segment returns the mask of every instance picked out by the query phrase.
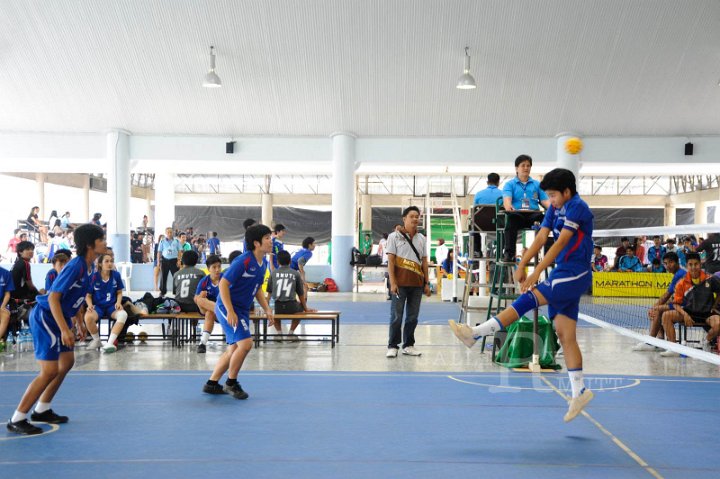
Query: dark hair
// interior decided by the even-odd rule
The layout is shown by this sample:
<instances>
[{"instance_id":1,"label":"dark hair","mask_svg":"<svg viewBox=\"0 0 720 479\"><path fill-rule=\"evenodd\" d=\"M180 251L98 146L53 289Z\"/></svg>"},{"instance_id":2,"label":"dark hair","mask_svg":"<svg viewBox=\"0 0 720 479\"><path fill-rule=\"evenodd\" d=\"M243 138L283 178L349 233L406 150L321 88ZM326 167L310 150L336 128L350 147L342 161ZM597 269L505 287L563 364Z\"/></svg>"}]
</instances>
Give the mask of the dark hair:
<instances>
[{"instance_id":1,"label":"dark hair","mask_svg":"<svg viewBox=\"0 0 720 479\"><path fill-rule=\"evenodd\" d=\"M389 236L388 233L383 233L383 239L387 240Z\"/></svg>"},{"instance_id":2,"label":"dark hair","mask_svg":"<svg viewBox=\"0 0 720 479\"><path fill-rule=\"evenodd\" d=\"M412 211L414 211L420 214L420 211L418 207L413 205L404 209L402 213L402 217L404 218Z\"/></svg>"},{"instance_id":3,"label":"dark hair","mask_svg":"<svg viewBox=\"0 0 720 479\"><path fill-rule=\"evenodd\" d=\"M662 263L661 262L659 258L655 258L652 260L652 264L654 265L658 265Z\"/></svg>"},{"instance_id":4,"label":"dark hair","mask_svg":"<svg viewBox=\"0 0 720 479\"><path fill-rule=\"evenodd\" d=\"M629 241L629 238L625 237L622 237L621 240L621 242Z\"/></svg>"},{"instance_id":5,"label":"dark hair","mask_svg":"<svg viewBox=\"0 0 720 479\"><path fill-rule=\"evenodd\" d=\"M528 161L532 167L533 162L532 158L528 155L523 154L518 156L515 160L515 165L516 169L522 162Z\"/></svg>"},{"instance_id":6,"label":"dark hair","mask_svg":"<svg viewBox=\"0 0 720 479\"><path fill-rule=\"evenodd\" d=\"M114 260L114 255L113 255L109 253L101 253L96 259L99 272L100 270L101 272L102 264L102 263L105 257L109 257Z\"/></svg>"},{"instance_id":7,"label":"dark hair","mask_svg":"<svg viewBox=\"0 0 720 479\"><path fill-rule=\"evenodd\" d=\"M574 174L569 170L561 168L555 168L546 174L540 184L540 188L545 191L552 190L557 191L561 193L568 189L570 190L571 196L573 196L577 193L576 186L576 179Z\"/></svg>"},{"instance_id":8,"label":"dark hair","mask_svg":"<svg viewBox=\"0 0 720 479\"><path fill-rule=\"evenodd\" d=\"M27 237L27 233L23 232L22 232L19 237L21 238L23 237Z\"/></svg>"},{"instance_id":9,"label":"dark hair","mask_svg":"<svg viewBox=\"0 0 720 479\"><path fill-rule=\"evenodd\" d=\"M500 180L500 176L496 173L489 173L487 179L487 183L494 185L498 185Z\"/></svg>"},{"instance_id":10,"label":"dark hair","mask_svg":"<svg viewBox=\"0 0 720 479\"><path fill-rule=\"evenodd\" d=\"M291 256L289 252L285 250L281 250L277 255L277 260L280 266L288 266L291 262Z\"/></svg>"},{"instance_id":11,"label":"dark hair","mask_svg":"<svg viewBox=\"0 0 720 479\"><path fill-rule=\"evenodd\" d=\"M701 258L699 253L694 252L690 252L686 254L686 261L689 262L690 260L694 260L701 261Z\"/></svg>"},{"instance_id":12,"label":"dark hair","mask_svg":"<svg viewBox=\"0 0 720 479\"><path fill-rule=\"evenodd\" d=\"M239 256L243 253L239 250L233 250L228 257L228 261L231 263Z\"/></svg>"},{"instance_id":13,"label":"dark hair","mask_svg":"<svg viewBox=\"0 0 720 479\"><path fill-rule=\"evenodd\" d=\"M307 237L303 240L302 245L302 247L306 249L308 249L310 245L314 243L315 241L316 240L312 237Z\"/></svg>"},{"instance_id":14,"label":"dark hair","mask_svg":"<svg viewBox=\"0 0 720 479\"><path fill-rule=\"evenodd\" d=\"M659 235L655 235L654 237L653 235L653 240L658 239L659 241L660 237Z\"/></svg>"},{"instance_id":15,"label":"dark hair","mask_svg":"<svg viewBox=\"0 0 720 479\"><path fill-rule=\"evenodd\" d=\"M221 258L217 255L209 255L206 259L205 263L208 268L215 264L219 263L221 264L222 263Z\"/></svg>"},{"instance_id":16,"label":"dark hair","mask_svg":"<svg viewBox=\"0 0 720 479\"><path fill-rule=\"evenodd\" d=\"M663 261L667 260L669 261L673 261L677 263L679 262L679 258L677 254L674 252L667 252L663 257Z\"/></svg>"},{"instance_id":17,"label":"dark hair","mask_svg":"<svg viewBox=\"0 0 720 479\"><path fill-rule=\"evenodd\" d=\"M185 236L187 239L187 233L185 232L179 232L181 233L177 236L181 237Z\"/></svg>"},{"instance_id":18,"label":"dark hair","mask_svg":"<svg viewBox=\"0 0 720 479\"><path fill-rule=\"evenodd\" d=\"M93 216L93 220L98 220L102 217L102 213L95 213Z\"/></svg>"},{"instance_id":19,"label":"dark hair","mask_svg":"<svg viewBox=\"0 0 720 479\"><path fill-rule=\"evenodd\" d=\"M52 260L52 264L54 265L58 262L65 262L69 261L70 257L67 255L63 253L55 253Z\"/></svg>"},{"instance_id":20,"label":"dark hair","mask_svg":"<svg viewBox=\"0 0 720 479\"><path fill-rule=\"evenodd\" d=\"M276 224L273 230L276 234L287 229L286 228L283 224Z\"/></svg>"},{"instance_id":21,"label":"dark hair","mask_svg":"<svg viewBox=\"0 0 720 479\"><path fill-rule=\"evenodd\" d=\"M217 234L217 232L214 232L212 233L213 237L217 237L218 232Z\"/></svg>"},{"instance_id":22,"label":"dark hair","mask_svg":"<svg viewBox=\"0 0 720 479\"><path fill-rule=\"evenodd\" d=\"M438 241L438 245L441 245L445 243L445 242L444 238L440 238L436 241Z\"/></svg>"},{"instance_id":23,"label":"dark hair","mask_svg":"<svg viewBox=\"0 0 720 479\"><path fill-rule=\"evenodd\" d=\"M264 236L272 234L270 228L265 225L261 224L254 224L248 228L245 234L245 241L247 248L251 251L255 251L255 241L261 243Z\"/></svg>"},{"instance_id":24,"label":"dark hair","mask_svg":"<svg viewBox=\"0 0 720 479\"><path fill-rule=\"evenodd\" d=\"M88 248L93 248L96 241L104 238L105 236L103 229L99 226L94 224L89 223L79 226L74 233L74 239L76 246L76 254L83 257L86 255Z\"/></svg>"},{"instance_id":25,"label":"dark hair","mask_svg":"<svg viewBox=\"0 0 720 479\"><path fill-rule=\"evenodd\" d=\"M61 226L61 221L60 219L56 219L56 221L55 221L53 226Z\"/></svg>"},{"instance_id":26,"label":"dark hair","mask_svg":"<svg viewBox=\"0 0 720 479\"><path fill-rule=\"evenodd\" d=\"M666 241L666 243L674 243L672 244L676 243L676 240L673 238L668 238Z\"/></svg>"},{"instance_id":27,"label":"dark hair","mask_svg":"<svg viewBox=\"0 0 720 479\"><path fill-rule=\"evenodd\" d=\"M72 256L72 251L68 249L63 248L55 251L55 255L62 254L64 254L68 256L68 258L71 258Z\"/></svg>"},{"instance_id":28,"label":"dark hair","mask_svg":"<svg viewBox=\"0 0 720 479\"><path fill-rule=\"evenodd\" d=\"M602 247L601 246L596 244L593 248L595 249L599 249L602 250Z\"/></svg>"},{"instance_id":29,"label":"dark hair","mask_svg":"<svg viewBox=\"0 0 720 479\"><path fill-rule=\"evenodd\" d=\"M243 228L247 231L249 228L257 223L257 221L251 218L249 218L243 221Z\"/></svg>"},{"instance_id":30,"label":"dark hair","mask_svg":"<svg viewBox=\"0 0 720 479\"><path fill-rule=\"evenodd\" d=\"M182 264L186 266L193 267L197 264L199 257L195 251L190 250L183 252L182 257Z\"/></svg>"},{"instance_id":31,"label":"dark hair","mask_svg":"<svg viewBox=\"0 0 720 479\"><path fill-rule=\"evenodd\" d=\"M631 244L629 245L625 248L626 251L630 250L634 252L635 252L635 248L634 245Z\"/></svg>"},{"instance_id":32,"label":"dark hair","mask_svg":"<svg viewBox=\"0 0 720 479\"><path fill-rule=\"evenodd\" d=\"M19 255L26 250L34 250L35 246L32 242L28 241L20 241L16 246L16 251L18 255Z\"/></svg>"}]
</instances>

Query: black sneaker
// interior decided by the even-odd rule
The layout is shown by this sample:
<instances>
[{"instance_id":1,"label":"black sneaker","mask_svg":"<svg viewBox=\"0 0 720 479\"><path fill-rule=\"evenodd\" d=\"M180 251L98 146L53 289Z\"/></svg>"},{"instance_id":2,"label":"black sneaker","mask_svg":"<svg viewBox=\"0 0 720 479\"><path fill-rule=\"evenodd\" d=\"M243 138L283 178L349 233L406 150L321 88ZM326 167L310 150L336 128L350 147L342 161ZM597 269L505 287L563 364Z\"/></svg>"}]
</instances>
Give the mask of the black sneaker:
<instances>
[{"instance_id":1,"label":"black sneaker","mask_svg":"<svg viewBox=\"0 0 720 479\"><path fill-rule=\"evenodd\" d=\"M38 413L34 412L31 415L31 420L37 422L42 422L52 424L63 424L68 422L69 418L66 416L62 416L58 415L52 411L52 408L42 413Z\"/></svg>"},{"instance_id":2,"label":"black sneaker","mask_svg":"<svg viewBox=\"0 0 720 479\"><path fill-rule=\"evenodd\" d=\"M206 353L206 345L204 344L199 344L197 347L197 353L204 354L202 353Z\"/></svg>"},{"instance_id":3,"label":"black sneaker","mask_svg":"<svg viewBox=\"0 0 720 479\"><path fill-rule=\"evenodd\" d=\"M502 261L505 262L514 263L514 256L508 253L504 253L502 257Z\"/></svg>"},{"instance_id":4,"label":"black sneaker","mask_svg":"<svg viewBox=\"0 0 720 479\"><path fill-rule=\"evenodd\" d=\"M223 386L218 383L210 384L206 383L203 387L203 392L208 394L221 395L226 393L224 390Z\"/></svg>"},{"instance_id":5,"label":"black sneaker","mask_svg":"<svg viewBox=\"0 0 720 479\"><path fill-rule=\"evenodd\" d=\"M242 388L239 383L232 384L232 386L225 384L223 388L224 392L231 395L236 399L243 400L248 398L249 396Z\"/></svg>"},{"instance_id":6,"label":"black sneaker","mask_svg":"<svg viewBox=\"0 0 720 479\"><path fill-rule=\"evenodd\" d=\"M26 419L21 421L15 422L8 421L7 426L7 430L10 432L23 435L35 435L40 434L44 431L40 428L31 424Z\"/></svg>"}]
</instances>

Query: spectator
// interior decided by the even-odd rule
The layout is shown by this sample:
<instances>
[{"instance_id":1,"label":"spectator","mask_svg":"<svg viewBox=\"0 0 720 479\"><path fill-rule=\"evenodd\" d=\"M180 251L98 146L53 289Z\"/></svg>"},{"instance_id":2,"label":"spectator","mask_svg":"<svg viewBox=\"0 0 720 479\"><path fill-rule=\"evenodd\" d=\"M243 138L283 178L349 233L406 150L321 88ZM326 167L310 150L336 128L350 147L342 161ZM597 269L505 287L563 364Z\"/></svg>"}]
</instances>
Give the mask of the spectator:
<instances>
[{"instance_id":1,"label":"spectator","mask_svg":"<svg viewBox=\"0 0 720 479\"><path fill-rule=\"evenodd\" d=\"M594 253L591 261L592 263L592 267L593 271L598 272L604 271L607 266L608 260L607 256L602 254L602 248L598 245L594 245Z\"/></svg>"},{"instance_id":2,"label":"spectator","mask_svg":"<svg viewBox=\"0 0 720 479\"><path fill-rule=\"evenodd\" d=\"M648 267L649 272L654 273L665 273L666 271L661 262L656 258L654 258L651 263Z\"/></svg>"},{"instance_id":3,"label":"spectator","mask_svg":"<svg viewBox=\"0 0 720 479\"><path fill-rule=\"evenodd\" d=\"M166 228L166 237L159 243L158 247L157 264L160 268L160 292L163 297L167 292L167 277L168 273L175 274L179 270L178 261L178 257L181 250L179 241L173 237L173 228Z\"/></svg>"},{"instance_id":4,"label":"spectator","mask_svg":"<svg viewBox=\"0 0 720 479\"><path fill-rule=\"evenodd\" d=\"M683 238L683 243L682 250L685 255L686 255L691 252L695 252L695 244L694 246L690 236L687 236Z\"/></svg>"},{"instance_id":5,"label":"spectator","mask_svg":"<svg viewBox=\"0 0 720 479\"><path fill-rule=\"evenodd\" d=\"M26 223L28 230L38 232L40 237L40 242L46 243L48 239L47 235L48 231L47 227L41 223L38 216L39 210L38 206L31 207L31 211L27 218Z\"/></svg>"},{"instance_id":6,"label":"spectator","mask_svg":"<svg viewBox=\"0 0 720 479\"><path fill-rule=\"evenodd\" d=\"M301 249L292 256L291 263L291 268L299 272L304 283L306 283L305 268L306 263L310 260L313 254L313 250L315 249L315 241L313 237L308 237L303 240Z\"/></svg>"},{"instance_id":7,"label":"spectator","mask_svg":"<svg viewBox=\"0 0 720 479\"><path fill-rule=\"evenodd\" d=\"M291 258L289 252L282 250L277 255L277 260L279 264L279 268L273 271L268 282L267 291L267 301L270 302L271 297L275 299L274 308L275 315L284 314L292 314L304 312L316 312L316 310L308 308L306 300L306 293L303 280L299 272L290 268ZM300 323L300 319L293 319L287 337L288 341L295 342L299 340L295 332L296 328ZM284 335L282 328L281 321L276 318L274 326L279 335Z\"/></svg>"},{"instance_id":8,"label":"spectator","mask_svg":"<svg viewBox=\"0 0 720 479\"><path fill-rule=\"evenodd\" d=\"M48 219L47 223L50 228L54 227L56 221L60 220L59 219L57 210L52 210Z\"/></svg>"},{"instance_id":9,"label":"spectator","mask_svg":"<svg viewBox=\"0 0 720 479\"><path fill-rule=\"evenodd\" d=\"M61 221L61 227L66 230L71 227L70 221L70 217L71 215L69 211L66 211L62 216L60 219Z\"/></svg>"},{"instance_id":10,"label":"spectator","mask_svg":"<svg viewBox=\"0 0 720 479\"><path fill-rule=\"evenodd\" d=\"M490 173L487 178L487 187L475 194L473 204L476 205L482 204L487 205L496 205L498 199L503 197L503 191L499 189L500 176L496 173Z\"/></svg>"},{"instance_id":11,"label":"spectator","mask_svg":"<svg viewBox=\"0 0 720 479\"><path fill-rule=\"evenodd\" d=\"M647 258L647 251L641 238L641 237L634 238L635 250L635 254L640 261L642 265L646 265L652 261ZM661 262L661 258L657 261Z\"/></svg>"},{"instance_id":12,"label":"spectator","mask_svg":"<svg viewBox=\"0 0 720 479\"><path fill-rule=\"evenodd\" d=\"M220 241L218 237L218 232L211 232L207 241L208 251L210 255L215 255L220 256L222 255L220 247Z\"/></svg>"},{"instance_id":13,"label":"spectator","mask_svg":"<svg viewBox=\"0 0 720 479\"><path fill-rule=\"evenodd\" d=\"M441 262L441 267L445 275L450 275L454 273L454 250L449 250L445 259Z\"/></svg>"},{"instance_id":14,"label":"spectator","mask_svg":"<svg viewBox=\"0 0 720 479\"><path fill-rule=\"evenodd\" d=\"M194 245L195 250L198 254L199 258L199 262L203 262L206 260L207 244L204 234L200 234L196 239Z\"/></svg>"},{"instance_id":15,"label":"spectator","mask_svg":"<svg viewBox=\"0 0 720 479\"><path fill-rule=\"evenodd\" d=\"M652 237L654 245L650 247L647 253L647 258L650 263L653 259L657 259L661 261L667 251L665 247L661 243L661 237L657 235Z\"/></svg>"},{"instance_id":16,"label":"spectator","mask_svg":"<svg viewBox=\"0 0 720 479\"><path fill-rule=\"evenodd\" d=\"M639 260L634 253L634 247L631 245L626 248L626 253L620 260L618 269L622 272L639 272L643 271L643 267Z\"/></svg>"},{"instance_id":17,"label":"spectator","mask_svg":"<svg viewBox=\"0 0 720 479\"><path fill-rule=\"evenodd\" d=\"M161 262L159 261L159 257L158 252L159 246L165 238L165 235L160 234L158 238L158 242L155 244L154 248L153 263L155 264L154 269L154 289L159 291L159 280L161 269Z\"/></svg>"},{"instance_id":18,"label":"spectator","mask_svg":"<svg viewBox=\"0 0 720 479\"><path fill-rule=\"evenodd\" d=\"M449 249L445 244L444 238L438 238L438 245L435 250L435 254L436 264L442 265L449 253Z\"/></svg>"},{"instance_id":19,"label":"spectator","mask_svg":"<svg viewBox=\"0 0 720 479\"><path fill-rule=\"evenodd\" d=\"M183 267L174 276L174 291L175 299L179 304L182 312L191 313L199 313L200 311L195 301L195 295L199 283L206 275L196 267L198 260L198 254L191 250L182 252L181 260Z\"/></svg>"},{"instance_id":20,"label":"spectator","mask_svg":"<svg viewBox=\"0 0 720 479\"><path fill-rule=\"evenodd\" d=\"M62 227L61 224L61 220L56 218L53 223L49 223L49 224L52 228L51 232L55 234L56 236L61 235L63 235L65 231Z\"/></svg>"},{"instance_id":21,"label":"spectator","mask_svg":"<svg viewBox=\"0 0 720 479\"><path fill-rule=\"evenodd\" d=\"M130 250L132 263L142 263L143 257L143 243L144 237L143 233L139 232L131 232Z\"/></svg>"},{"instance_id":22,"label":"spectator","mask_svg":"<svg viewBox=\"0 0 720 479\"><path fill-rule=\"evenodd\" d=\"M381 257L381 264L386 265L388 261L387 250L386 252L388 235L387 233L383 233L382 238L379 242L378 253Z\"/></svg>"},{"instance_id":23,"label":"spectator","mask_svg":"<svg viewBox=\"0 0 720 479\"><path fill-rule=\"evenodd\" d=\"M279 252L284 250L284 244L282 241L286 233L286 227L282 224L276 224L273 230L271 260L270 265L272 270L279 268L277 256Z\"/></svg>"},{"instance_id":24,"label":"spectator","mask_svg":"<svg viewBox=\"0 0 720 479\"><path fill-rule=\"evenodd\" d=\"M15 288L11 295L13 299L27 301L34 301L39 292L33 283L31 272L30 261L34 255L35 246L30 241L24 241L17 244L17 259L12 270L12 277Z\"/></svg>"},{"instance_id":25,"label":"spectator","mask_svg":"<svg viewBox=\"0 0 720 479\"><path fill-rule=\"evenodd\" d=\"M142 262L145 263L151 262L150 255L151 257L150 251L152 250L153 242L153 233L147 229L143 237L142 252Z\"/></svg>"},{"instance_id":26,"label":"spectator","mask_svg":"<svg viewBox=\"0 0 720 479\"><path fill-rule=\"evenodd\" d=\"M704 269L709 274L713 274L720 271L720 233L711 233L706 240L701 242L696 251L699 253L704 253L705 255Z\"/></svg>"},{"instance_id":27,"label":"spectator","mask_svg":"<svg viewBox=\"0 0 720 479\"><path fill-rule=\"evenodd\" d=\"M0 297L2 302L0 305L0 352L5 351L5 336L6 336L10 320L10 312L8 307L11 297L11 292L15 289L11 272L5 269L0 267Z\"/></svg>"},{"instance_id":28,"label":"spectator","mask_svg":"<svg viewBox=\"0 0 720 479\"><path fill-rule=\"evenodd\" d=\"M681 267L685 267L686 263L686 257L685 253L681 247L676 246L676 241L672 238L668 238L666 241L666 253L674 252L678 256Z\"/></svg>"},{"instance_id":29,"label":"spectator","mask_svg":"<svg viewBox=\"0 0 720 479\"><path fill-rule=\"evenodd\" d=\"M622 257L626 254L626 250L630 243L629 239L626 237L621 237L621 245L616 249L613 267L612 270L619 270L619 262Z\"/></svg>"},{"instance_id":30,"label":"spectator","mask_svg":"<svg viewBox=\"0 0 720 479\"><path fill-rule=\"evenodd\" d=\"M143 215L141 226L143 232L147 232L148 228L148 224L149 220L147 215Z\"/></svg>"},{"instance_id":31,"label":"spectator","mask_svg":"<svg viewBox=\"0 0 720 479\"><path fill-rule=\"evenodd\" d=\"M257 221L251 218L247 218L243 223L243 227L245 231L245 234L247 234L247 230L252 226L258 223L257 222ZM250 249L246 241L244 241L244 252L250 251Z\"/></svg>"},{"instance_id":32,"label":"spectator","mask_svg":"<svg viewBox=\"0 0 720 479\"><path fill-rule=\"evenodd\" d=\"M103 226L101 223L102 214L100 213L95 213L92 218L91 223L99 226Z\"/></svg>"},{"instance_id":33,"label":"spectator","mask_svg":"<svg viewBox=\"0 0 720 479\"><path fill-rule=\"evenodd\" d=\"M194 298L200 312L205 318L203 325L203 331L200 342L197 348L197 353L206 353L206 346L213 329L216 320L215 309L216 304L219 293L219 283L222 276L222 261L218 255L209 255L206 262L209 274L200 281L196 289Z\"/></svg>"},{"instance_id":34,"label":"spectator","mask_svg":"<svg viewBox=\"0 0 720 479\"><path fill-rule=\"evenodd\" d=\"M22 233L20 229L15 229L13 238L10 239L8 243L7 252L11 260L15 260L17 251L16 250L19 243L23 241L27 241L27 233Z\"/></svg>"},{"instance_id":35,"label":"spectator","mask_svg":"<svg viewBox=\"0 0 720 479\"><path fill-rule=\"evenodd\" d=\"M360 247L360 253L366 256L372 254L373 242L370 233L365 233L361 242Z\"/></svg>"},{"instance_id":36,"label":"spectator","mask_svg":"<svg viewBox=\"0 0 720 479\"><path fill-rule=\"evenodd\" d=\"M102 348L105 353L113 353L117 350L116 341L124 328L128 318L127 312L123 309L122 300L124 285L120 273L116 271L113 256L107 253L98 255L98 270L92 276L88 294L86 296L87 309L84 318L86 327L92 338L91 342L86 345L88 350ZM102 344L97 324L99 320L105 318L116 319L106 344Z\"/></svg>"}]
</instances>

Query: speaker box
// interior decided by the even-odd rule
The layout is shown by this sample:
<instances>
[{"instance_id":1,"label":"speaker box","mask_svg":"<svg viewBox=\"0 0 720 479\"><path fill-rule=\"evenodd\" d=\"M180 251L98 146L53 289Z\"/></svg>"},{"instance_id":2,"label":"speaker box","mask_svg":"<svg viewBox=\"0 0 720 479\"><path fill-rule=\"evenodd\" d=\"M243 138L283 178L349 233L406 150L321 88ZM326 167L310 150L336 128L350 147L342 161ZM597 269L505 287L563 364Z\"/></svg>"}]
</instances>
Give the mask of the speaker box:
<instances>
[{"instance_id":1,"label":"speaker box","mask_svg":"<svg viewBox=\"0 0 720 479\"><path fill-rule=\"evenodd\" d=\"M234 142L227 142L226 145L226 154L233 154L235 145L236 142L232 141Z\"/></svg>"},{"instance_id":2,"label":"speaker box","mask_svg":"<svg viewBox=\"0 0 720 479\"><path fill-rule=\"evenodd\" d=\"M685 156L692 156L693 154L693 144L689 142L684 145L684 152Z\"/></svg>"}]
</instances>

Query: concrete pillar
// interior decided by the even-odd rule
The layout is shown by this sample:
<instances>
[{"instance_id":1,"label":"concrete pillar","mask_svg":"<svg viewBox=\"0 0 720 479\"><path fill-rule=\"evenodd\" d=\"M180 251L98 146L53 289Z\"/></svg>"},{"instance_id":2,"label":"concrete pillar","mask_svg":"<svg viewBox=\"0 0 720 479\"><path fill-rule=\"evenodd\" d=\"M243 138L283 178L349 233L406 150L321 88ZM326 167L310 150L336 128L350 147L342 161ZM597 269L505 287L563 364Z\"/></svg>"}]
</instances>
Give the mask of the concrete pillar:
<instances>
[{"instance_id":1,"label":"concrete pillar","mask_svg":"<svg viewBox=\"0 0 720 479\"><path fill-rule=\"evenodd\" d=\"M671 204L666 204L664 210L664 226L676 226L676 207Z\"/></svg>"},{"instance_id":2,"label":"concrete pillar","mask_svg":"<svg viewBox=\"0 0 720 479\"><path fill-rule=\"evenodd\" d=\"M37 205L39 208L38 218L41 222L46 220L45 215L45 173L36 173L36 179L38 199Z\"/></svg>"},{"instance_id":3,"label":"concrete pillar","mask_svg":"<svg viewBox=\"0 0 720 479\"><path fill-rule=\"evenodd\" d=\"M89 222L90 218L90 174L83 174L83 197L82 210L80 213L79 217L75 220L76 222L85 223Z\"/></svg>"},{"instance_id":4,"label":"concrete pillar","mask_svg":"<svg viewBox=\"0 0 720 479\"><path fill-rule=\"evenodd\" d=\"M161 234L165 235L165 229L173 226L175 215L175 176L171 173L156 173L154 182L155 196L155 226L156 238Z\"/></svg>"},{"instance_id":5,"label":"concrete pillar","mask_svg":"<svg viewBox=\"0 0 720 479\"><path fill-rule=\"evenodd\" d=\"M118 130L107 133L106 138L107 180L107 193L110 200L111 208L107 215L107 233L108 245L112 246L115 256L115 262L130 262L130 220L129 216L131 192L130 173L129 133Z\"/></svg>"},{"instance_id":6,"label":"concrete pillar","mask_svg":"<svg viewBox=\"0 0 720 479\"><path fill-rule=\"evenodd\" d=\"M146 201L146 214L148 217L148 226L155 228L155 217L153 208L152 204L153 198L153 189L147 188L145 193Z\"/></svg>"},{"instance_id":7,"label":"concrete pillar","mask_svg":"<svg viewBox=\"0 0 720 479\"><path fill-rule=\"evenodd\" d=\"M557 140L557 167L567 169L573 172L578 183L579 183L579 176L580 160L581 151L574 154L569 153L566 149L566 141L571 138L580 136L570 133L561 133L556 136Z\"/></svg>"},{"instance_id":8,"label":"concrete pillar","mask_svg":"<svg viewBox=\"0 0 720 479\"><path fill-rule=\"evenodd\" d=\"M353 283L353 269L350 265L351 250L354 244L356 208L355 203L355 138L352 134L341 132L332 135L332 172L333 176L332 203L332 276L341 292L347 292L352 291Z\"/></svg>"},{"instance_id":9,"label":"concrete pillar","mask_svg":"<svg viewBox=\"0 0 720 479\"><path fill-rule=\"evenodd\" d=\"M362 194L361 197L361 220L363 230L372 230L372 218L371 195L366 194Z\"/></svg>"},{"instance_id":10,"label":"concrete pillar","mask_svg":"<svg viewBox=\"0 0 720 479\"><path fill-rule=\"evenodd\" d=\"M273 199L272 194L263 193L262 196L261 219L261 223L271 228L272 230L273 212Z\"/></svg>"},{"instance_id":11,"label":"concrete pillar","mask_svg":"<svg viewBox=\"0 0 720 479\"><path fill-rule=\"evenodd\" d=\"M707 224L707 202L699 200L696 200L694 207L694 224Z\"/></svg>"}]
</instances>

